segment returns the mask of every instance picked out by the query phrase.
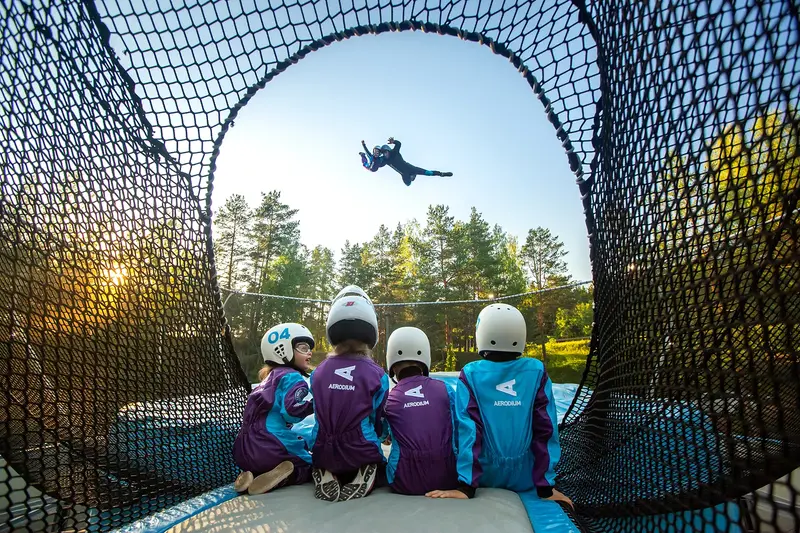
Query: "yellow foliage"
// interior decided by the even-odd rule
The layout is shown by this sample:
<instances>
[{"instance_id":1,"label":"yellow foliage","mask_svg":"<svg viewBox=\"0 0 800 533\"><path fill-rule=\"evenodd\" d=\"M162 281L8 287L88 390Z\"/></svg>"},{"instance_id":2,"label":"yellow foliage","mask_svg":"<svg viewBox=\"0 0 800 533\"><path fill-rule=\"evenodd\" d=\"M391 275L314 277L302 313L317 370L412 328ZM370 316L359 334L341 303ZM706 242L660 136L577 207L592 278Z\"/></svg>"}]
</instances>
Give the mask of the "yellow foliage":
<instances>
[{"instance_id":1,"label":"yellow foliage","mask_svg":"<svg viewBox=\"0 0 800 533\"><path fill-rule=\"evenodd\" d=\"M711 143L708 164L705 169L710 196L714 203L714 213L713 222L729 229L745 229L758 226L770 229L783 214L783 200L786 195L800 186L800 155L798 149L799 138L793 109L785 111L771 110L755 118L748 131L738 122L730 125Z\"/></svg>"},{"instance_id":2,"label":"yellow foliage","mask_svg":"<svg viewBox=\"0 0 800 533\"><path fill-rule=\"evenodd\" d=\"M588 340L583 340L560 342L551 341L546 344L546 348L549 354L551 353L557 355L579 355L588 356L589 352L589 345L590 341Z\"/></svg>"},{"instance_id":3,"label":"yellow foliage","mask_svg":"<svg viewBox=\"0 0 800 533\"><path fill-rule=\"evenodd\" d=\"M559 342L552 340L545 344L548 355L581 356L588 356L590 339ZM526 348L525 356L541 358L542 354L542 349L540 344L532 343L527 343Z\"/></svg>"}]
</instances>

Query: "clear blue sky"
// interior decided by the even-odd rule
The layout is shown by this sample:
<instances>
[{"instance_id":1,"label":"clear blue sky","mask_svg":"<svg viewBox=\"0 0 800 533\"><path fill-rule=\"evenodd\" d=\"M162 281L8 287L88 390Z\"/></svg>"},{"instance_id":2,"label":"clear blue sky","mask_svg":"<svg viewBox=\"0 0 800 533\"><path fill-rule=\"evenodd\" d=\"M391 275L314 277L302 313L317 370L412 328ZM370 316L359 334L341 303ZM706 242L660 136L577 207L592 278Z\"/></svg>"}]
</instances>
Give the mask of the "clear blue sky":
<instances>
[{"instance_id":1,"label":"clear blue sky","mask_svg":"<svg viewBox=\"0 0 800 533\"><path fill-rule=\"evenodd\" d=\"M455 217L466 220L473 205L491 225L497 223L523 243L528 230L539 225L548 228L566 244L569 273L579 280L591 279L587 235L579 192L565 154L542 107L525 80L508 61L492 53L487 47L450 37L410 32L355 37L314 52L267 84L240 113L222 145L214 181L213 211L217 212L228 195L242 193L254 207L263 192L278 188L284 201L299 210L301 241L310 248L320 244L338 251L346 240L359 243L371 239L381 223L391 227L414 218L424 222L428 204L446 203ZM358 154L362 138L370 146L384 144L390 135L400 139L405 160L420 167L454 172L454 178L420 177L408 188L397 173L387 167L373 174L362 168Z\"/></svg>"}]
</instances>

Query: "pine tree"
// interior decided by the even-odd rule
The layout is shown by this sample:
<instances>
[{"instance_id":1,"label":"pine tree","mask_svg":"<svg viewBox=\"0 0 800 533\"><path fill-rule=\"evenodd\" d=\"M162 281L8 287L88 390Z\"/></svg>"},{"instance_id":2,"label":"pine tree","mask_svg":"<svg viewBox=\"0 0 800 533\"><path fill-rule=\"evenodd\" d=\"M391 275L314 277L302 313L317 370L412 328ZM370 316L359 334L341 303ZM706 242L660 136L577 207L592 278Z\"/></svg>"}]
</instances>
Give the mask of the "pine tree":
<instances>
[{"instance_id":1,"label":"pine tree","mask_svg":"<svg viewBox=\"0 0 800 533\"><path fill-rule=\"evenodd\" d=\"M333 251L328 248L321 246L317 246L311 251L309 268L310 272L309 284L307 288L304 292L307 297L315 299L328 299L333 297L336 291L336 266Z\"/></svg>"},{"instance_id":2,"label":"pine tree","mask_svg":"<svg viewBox=\"0 0 800 533\"><path fill-rule=\"evenodd\" d=\"M472 207L469 221L464 226L464 236L466 240L466 248L468 256L465 266L465 283L472 294L476 298L482 298L496 291L496 283L500 273L500 269L495 252L495 245L489 225L477 211L475 207Z\"/></svg>"},{"instance_id":3,"label":"pine tree","mask_svg":"<svg viewBox=\"0 0 800 533\"><path fill-rule=\"evenodd\" d=\"M359 243L355 243L351 245L349 241L346 241L341 251L341 257L339 263L339 286L352 285L356 285L362 288L367 294L371 293L374 284L372 272L368 263L365 259L369 256L368 246Z\"/></svg>"},{"instance_id":4,"label":"pine tree","mask_svg":"<svg viewBox=\"0 0 800 533\"><path fill-rule=\"evenodd\" d=\"M244 196L236 194L228 197L214 220L214 247L217 269L220 276L221 285L225 288L232 289L236 288L240 281L239 277L241 266L247 258L247 248L251 219L251 211Z\"/></svg>"},{"instance_id":5,"label":"pine tree","mask_svg":"<svg viewBox=\"0 0 800 533\"><path fill-rule=\"evenodd\" d=\"M333 250L322 246L317 246L311 251L309 263L309 280L306 289L303 293L306 297L322 300L331 299L337 292L336 273L336 267ZM317 345L321 346L324 342L327 305L319 304L313 305L308 326L317 338Z\"/></svg>"},{"instance_id":6,"label":"pine tree","mask_svg":"<svg viewBox=\"0 0 800 533\"><path fill-rule=\"evenodd\" d=\"M499 225L495 225L493 232L494 255L498 264L498 276L494 282L495 294L518 294L526 291L527 287L523 262L519 245L516 238L505 233Z\"/></svg>"},{"instance_id":7,"label":"pine tree","mask_svg":"<svg viewBox=\"0 0 800 533\"><path fill-rule=\"evenodd\" d=\"M275 268L275 261L284 254L295 253L299 244L299 221L293 220L298 212L280 201L280 192L272 191L267 194L262 194L262 201L253 213L253 223L250 231L252 247L249 254L251 274L250 292L270 293L270 285L275 285L278 274ZM254 345L265 328L264 315L269 303L262 299L251 304L250 317L249 338Z\"/></svg>"},{"instance_id":8,"label":"pine tree","mask_svg":"<svg viewBox=\"0 0 800 533\"><path fill-rule=\"evenodd\" d=\"M532 281L532 285L535 290L540 290L546 287L548 279L552 277L565 274L567 270L566 263L562 260L567 253L562 242L547 229L538 227L529 231L525 243L522 249L522 260L529 269Z\"/></svg>"},{"instance_id":9,"label":"pine tree","mask_svg":"<svg viewBox=\"0 0 800 533\"><path fill-rule=\"evenodd\" d=\"M425 229L412 241L418 268L418 276L419 298L426 300L447 300L466 296L461 283L467 268L467 248L463 223L457 222L449 213L449 208L443 205L429 206ZM418 321L428 329L422 328L427 332L437 332L437 334L429 333L433 352L439 351L441 361L445 358L451 347L451 336L450 313L447 306L428 306L418 310ZM443 345L437 342L437 337L444 340Z\"/></svg>"},{"instance_id":10,"label":"pine tree","mask_svg":"<svg viewBox=\"0 0 800 533\"><path fill-rule=\"evenodd\" d=\"M392 235L385 226L381 224L376 235L365 247L367 253L363 255L369 262L367 267L372 277L373 288L370 294L375 302L387 302L394 301L393 284L396 278L396 259L393 254L393 242Z\"/></svg>"},{"instance_id":11,"label":"pine tree","mask_svg":"<svg viewBox=\"0 0 800 533\"><path fill-rule=\"evenodd\" d=\"M522 252L522 260L530 269L533 290L540 290L554 287L567 283L570 277L566 275L567 268L563 258L567 253L562 242L547 229L539 227L529 230ZM536 342L541 345L544 365L547 366L547 352L546 345L549 335L553 334L555 327L555 312L559 305L559 300L564 294L560 291L553 291L535 295L530 300L533 306L534 318L534 331L532 336L529 332L529 338L533 337Z\"/></svg>"}]
</instances>

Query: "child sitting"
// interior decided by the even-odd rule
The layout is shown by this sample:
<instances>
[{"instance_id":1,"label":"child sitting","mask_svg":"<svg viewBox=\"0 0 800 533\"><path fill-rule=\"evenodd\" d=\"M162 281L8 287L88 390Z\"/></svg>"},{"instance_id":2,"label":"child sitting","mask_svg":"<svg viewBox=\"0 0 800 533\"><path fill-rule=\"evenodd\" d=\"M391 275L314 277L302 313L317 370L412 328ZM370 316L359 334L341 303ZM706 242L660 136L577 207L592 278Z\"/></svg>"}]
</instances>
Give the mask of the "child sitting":
<instances>
[{"instance_id":1,"label":"child sitting","mask_svg":"<svg viewBox=\"0 0 800 533\"><path fill-rule=\"evenodd\" d=\"M392 444L387 467L387 481L394 492L410 495L428 495L441 498L472 498L478 481L472 477L472 462L466 461L466 473L458 473L455 446L459 422L456 418L455 395L453 389L442 381L428 377L431 358L429 340L422 330L412 327L403 327L394 331L388 340L387 353L387 364L389 376L396 379L396 386L389 392L385 410L385 415ZM472 454L471 446L467 446L467 453Z\"/></svg>"},{"instance_id":2,"label":"child sitting","mask_svg":"<svg viewBox=\"0 0 800 533\"><path fill-rule=\"evenodd\" d=\"M332 302L327 321L327 336L334 349L333 353L316 368L311 376L311 388L315 401L315 426L312 433L313 478L315 485L315 497L327 501L343 501L363 497L370 493L385 463L381 442L385 437L382 418L389 382L384 370L372 359L372 350L378 341L378 325L376 312L369 297L359 287L351 286L342 290Z\"/></svg>"},{"instance_id":3,"label":"child sitting","mask_svg":"<svg viewBox=\"0 0 800 533\"><path fill-rule=\"evenodd\" d=\"M475 468L481 470L479 486L501 488L522 492L535 489L540 499L565 501L571 505L570 499L555 490L555 468L561 453L559 442L555 403L552 393L552 384L541 361L530 358L520 358L525 348L527 331L524 318L516 307L505 304L492 304L483 309L478 317L476 327L476 344L482 360L469 363L461 370L457 397L459 408L466 411L474 423L474 457L479 458Z\"/></svg>"},{"instance_id":4,"label":"child sitting","mask_svg":"<svg viewBox=\"0 0 800 533\"><path fill-rule=\"evenodd\" d=\"M313 403L308 397L309 389L304 377L310 368L311 354L315 343L311 332L301 324L285 323L273 327L262 337L261 350L265 365L259 373L260 384L253 389L246 403L242 426L234 443L234 461L244 472L238 476L234 488L239 492L248 491L250 495L261 494L283 485L306 483L311 477L311 456L303 441L290 429L292 424L298 423L313 412Z\"/></svg>"}]
</instances>

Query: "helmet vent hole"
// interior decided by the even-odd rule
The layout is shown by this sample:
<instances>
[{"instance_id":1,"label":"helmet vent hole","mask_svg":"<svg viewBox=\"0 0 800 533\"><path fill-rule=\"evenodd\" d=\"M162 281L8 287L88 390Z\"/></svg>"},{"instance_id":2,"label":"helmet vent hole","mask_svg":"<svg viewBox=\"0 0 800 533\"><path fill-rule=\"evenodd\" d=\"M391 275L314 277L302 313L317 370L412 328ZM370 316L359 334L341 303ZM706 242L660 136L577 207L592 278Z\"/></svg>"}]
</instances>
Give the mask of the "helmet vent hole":
<instances>
[{"instance_id":1,"label":"helmet vent hole","mask_svg":"<svg viewBox=\"0 0 800 533\"><path fill-rule=\"evenodd\" d=\"M421 353L421 350L418 350L417 353L417 355L421 355L422 351Z\"/></svg>"},{"instance_id":2,"label":"helmet vent hole","mask_svg":"<svg viewBox=\"0 0 800 533\"><path fill-rule=\"evenodd\" d=\"M403 351L402 353L402 350L398 350L398 355L402 355Z\"/></svg>"},{"instance_id":3,"label":"helmet vent hole","mask_svg":"<svg viewBox=\"0 0 800 533\"><path fill-rule=\"evenodd\" d=\"M512 343L512 346L516 346L518 344L516 341Z\"/></svg>"},{"instance_id":4,"label":"helmet vent hole","mask_svg":"<svg viewBox=\"0 0 800 533\"><path fill-rule=\"evenodd\" d=\"M496 345L496 341L495 340L491 340L491 344L494 345Z\"/></svg>"}]
</instances>

